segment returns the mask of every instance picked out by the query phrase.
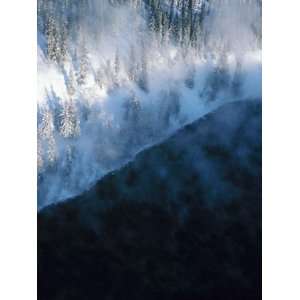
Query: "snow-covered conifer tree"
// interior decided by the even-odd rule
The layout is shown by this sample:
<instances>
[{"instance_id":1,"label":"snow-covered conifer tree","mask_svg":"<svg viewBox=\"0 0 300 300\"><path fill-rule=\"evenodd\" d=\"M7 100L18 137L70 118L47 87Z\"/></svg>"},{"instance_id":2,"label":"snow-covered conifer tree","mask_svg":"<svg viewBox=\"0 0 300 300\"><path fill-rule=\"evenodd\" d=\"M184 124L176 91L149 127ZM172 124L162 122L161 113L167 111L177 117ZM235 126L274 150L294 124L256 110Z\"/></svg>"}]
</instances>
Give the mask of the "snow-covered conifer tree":
<instances>
[{"instance_id":1,"label":"snow-covered conifer tree","mask_svg":"<svg viewBox=\"0 0 300 300\"><path fill-rule=\"evenodd\" d=\"M82 85L86 83L87 76L88 74L90 64L88 55L88 51L86 47L86 43L84 38L81 38L79 52L79 69L77 73L77 81L79 85Z\"/></svg>"},{"instance_id":2,"label":"snow-covered conifer tree","mask_svg":"<svg viewBox=\"0 0 300 300\"><path fill-rule=\"evenodd\" d=\"M100 66L96 72L95 77L95 81L96 83L99 87L100 88L102 89L104 86L104 81L102 68Z\"/></svg>"},{"instance_id":3,"label":"snow-covered conifer tree","mask_svg":"<svg viewBox=\"0 0 300 300\"><path fill-rule=\"evenodd\" d=\"M68 93L71 98L73 97L76 91L75 84L75 77L74 72L72 67L71 67L69 72L66 85Z\"/></svg>"},{"instance_id":4,"label":"snow-covered conifer tree","mask_svg":"<svg viewBox=\"0 0 300 300\"><path fill-rule=\"evenodd\" d=\"M136 81L137 77L137 70L136 55L135 50L133 45L132 44L130 48L129 61L129 65L128 76L131 81Z\"/></svg>"},{"instance_id":5,"label":"snow-covered conifer tree","mask_svg":"<svg viewBox=\"0 0 300 300\"><path fill-rule=\"evenodd\" d=\"M141 66L138 80L138 84L141 89L145 92L149 92L148 79L148 65L147 61L146 50L143 42L142 47L141 62Z\"/></svg>"},{"instance_id":6,"label":"snow-covered conifer tree","mask_svg":"<svg viewBox=\"0 0 300 300\"><path fill-rule=\"evenodd\" d=\"M77 114L75 103L73 100L69 100L71 101L66 101L64 104L62 113L61 118L61 124L60 131L61 135L65 138L72 138L78 135L79 135L80 131L79 122L80 124Z\"/></svg>"},{"instance_id":7,"label":"snow-covered conifer tree","mask_svg":"<svg viewBox=\"0 0 300 300\"><path fill-rule=\"evenodd\" d=\"M41 147L45 148L44 149L44 153L48 154L47 155L47 159L50 164L52 164L56 161L57 157L57 153L56 144L54 136L54 128L53 117L51 112L49 108L46 108L42 111L41 116L41 121L38 128L38 135L41 142L40 148Z\"/></svg>"}]
</instances>

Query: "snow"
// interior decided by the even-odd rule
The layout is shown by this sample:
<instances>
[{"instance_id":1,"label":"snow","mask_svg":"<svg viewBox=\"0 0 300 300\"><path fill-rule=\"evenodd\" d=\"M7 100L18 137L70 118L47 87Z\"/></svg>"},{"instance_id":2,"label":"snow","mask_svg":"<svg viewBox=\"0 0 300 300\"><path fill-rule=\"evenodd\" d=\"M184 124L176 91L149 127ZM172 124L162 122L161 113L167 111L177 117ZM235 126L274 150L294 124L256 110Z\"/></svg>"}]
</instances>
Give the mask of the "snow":
<instances>
[{"instance_id":1,"label":"snow","mask_svg":"<svg viewBox=\"0 0 300 300\"><path fill-rule=\"evenodd\" d=\"M229 11L225 10L226 22L212 20L208 24L212 34L209 38L210 46L205 55L198 55L192 48L184 56L181 49L168 42L162 47L157 47L157 40L148 37L145 54L139 44L138 38L143 27L142 21L138 16L135 20L139 25L126 27L125 24L132 15L132 11L123 8L113 14L110 22L115 22L112 31L108 31L102 38L102 43L86 37L84 46L87 48L88 70L83 83L77 82L80 66L77 45L71 44L65 61L60 64L49 61L45 54L47 50L45 38L40 32L38 36L38 111L41 116L38 123L39 133L38 138L39 208L80 193L109 171L118 168L132 158L142 149L159 142L183 126L201 117L225 103L243 99L261 98L261 51L259 47L253 47L253 38L246 25L241 26L239 33L230 29L240 19L227 23ZM147 78L148 92L143 91L137 82L129 80L128 69L136 62L130 61L130 48L134 45L138 64L144 54L147 58ZM120 69L116 75L112 70L117 51L120 56ZM74 94L70 94L67 87L71 71L74 75ZM126 110L132 98L136 99L137 105L130 104L131 119L125 120ZM247 35L240 44L232 39L233 33ZM240 81L238 92L233 91L233 84L237 70ZM222 41L215 33L224 23L228 29L222 29ZM101 86L97 83L96 75L99 70L103 73L101 79ZM223 43L226 39L232 47L224 50ZM68 132L79 125L78 133ZM224 79L227 84L218 83ZM215 90L211 97L210 89ZM136 68L140 70L141 66L137 64Z\"/></svg>"}]
</instances>

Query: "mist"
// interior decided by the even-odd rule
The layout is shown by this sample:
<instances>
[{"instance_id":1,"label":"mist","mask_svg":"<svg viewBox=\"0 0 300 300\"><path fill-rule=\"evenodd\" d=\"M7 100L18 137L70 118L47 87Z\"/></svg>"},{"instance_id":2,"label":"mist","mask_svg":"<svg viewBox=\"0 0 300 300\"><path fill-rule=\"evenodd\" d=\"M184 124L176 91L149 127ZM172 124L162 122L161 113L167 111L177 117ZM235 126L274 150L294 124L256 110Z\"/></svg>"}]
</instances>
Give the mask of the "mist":
<instances>
[{"instance_id":1,"label":"mist","mask_svg":"<svg viewBox=\"0 0 300 300\"><path fill-rule=\"evenodd\" d=\"M140 151L162 141L180 128L192 122L228 102L261 98L261 9L259 1L217 0L211 1L195 0L189 13L183 9L182 1L160 1L154 12L159 12L159 17L153 15L153 8L149 7L149 1L100 1L92 0L80 2L56 1L39 1L38 6L38 203L39 208L61 201L76 195L87 189L108 172L119 168L134 157Z\"/></svg>"}]
</instances>

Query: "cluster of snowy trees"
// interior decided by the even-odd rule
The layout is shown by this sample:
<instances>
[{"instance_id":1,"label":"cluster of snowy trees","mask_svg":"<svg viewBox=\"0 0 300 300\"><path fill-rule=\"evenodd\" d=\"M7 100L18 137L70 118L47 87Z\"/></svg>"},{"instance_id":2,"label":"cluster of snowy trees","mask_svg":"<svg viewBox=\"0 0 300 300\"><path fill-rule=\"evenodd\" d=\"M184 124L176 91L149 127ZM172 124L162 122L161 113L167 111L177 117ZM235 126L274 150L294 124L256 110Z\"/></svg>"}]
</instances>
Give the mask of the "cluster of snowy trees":
<instances>
[{"instance_id":1,"label":"cluster of snowy trees","mask_svg":"<svg viewBox=\"0 0 300 300\"><path fill-rule=\"evenodd\" d=\"M91 72L97 85L101 88L106 87L110 89L120 85L121 78L120 74L122 67L125 71L127 79L138 85L146 94L149 90L148 74L149 70L149 57L155 48L162 48L172 46L180 50L183 57L192 51L198 56L205 56L210 49L206 49L208 42L208 32L210 25L205 25L206 17L214 13L213 7L219 4L217 0L111 0L101 1L87 0L83 1L57 0L38 0L38 30L44 37L46 41L46 54L49 60L63 66L66 60L72 61L73 68L68 75L68 90L72 97L75 92L74 82L80 86L86 83L87 77ZM114 35L123 25L127 25L137 38L130 43L129 49L124 49L124 42L118 42L109 51L115 53L106 59L101 50L108 42L107 36ZM132 24L120 23L118 28L112 29L118 22L119 15L113 17L113 9L124 6L128 7L136 13L130 15ZM91 66L90 57L88 46L92 39L102 61L98 67ZM220 52L226 51L227 41L213 41L213 48ZM191 69L186 79L186 86L193 88L194 82L194 70ZM251 28L259 41L261 34L258 24L251 24ZM110 26L106 24L111 14L113 22ZM239 3L254 2L258 0L246 0ZM142 21L136 21L136 16L140 16ZM99 38L106 33L105 39ZM126 40L127 31L123 36Z\"/></svg>"},{"instance_id":2,"label":"cluster of snowy trees","mask_svg":"<svg viewBox=\"0 0 300 300\"><path fill-rule=\"evenodd\" d=\"M162 43L170 41L184 47L189 46L200 47L203 38L202 29L202 23L205 15L208 14L209 9L208 0L136 0L118 1L109 0L109 5L113 7L126 4L143 16L145 22L149 30L155 33L157 39ZM47 42L47 52L49 59L58 63L65 61L69 40L78 42L80 29L80 26L85 23L86 16L93 16L95 8L95 1L45 0L38 0L38 26L40 31L45 35ZM102 20L97 20L100 24Z\"/></svg>"},{"instance_id":3,"label":"cluster of snowy trees","mask_svg":"<svg viewBox=\"0 0 300 300\"><path fill-rule=\"evenodd\" d=\"M184 46L190 45L195 46L199 46L200 39L202 36L202 24L204 17L209 11L209 4L207 0L171 0L167 1L153 0L145 0L148 10L148 22L150 29L158 33L162 42L170 39L175 43Z\"/></svg>"},{"instance_id":4,"label":"cluster of snowy trees","mask_svg":"<svg viewBox=\"0 0 300 300\"><path fill-rule=\"evenodd\" d=\"M73 139L79 136L80 132L80 119L77 110L76 104L72 101L65 101L61 106L54 109L48 106L39 107L38 114L38 167L41 169L54 166L56 162L59 157L58 140L60 138L66 140L66 145ZM67 148L71 148L68 145Z\"/></svg>"},{"instance_id":5,"label":"cluster of snowy trees","mask_svg":"<svg viewBox=\"0 0 300 300\"><path fill-rule=\"evenodd\" d=\"M88 103L71 100L63 101L57 100L54 108L52 100L38 107L38 160L39 182L39 199L45 201L39 205L44 205L60 198L62 191L72 193L85 189L91 177L93 181L106 172L118 167L146 145L150 145L167 135L173 121L179 116L180 110L179 93L175 89L162 91L155 108L151 109L143 106L141 100L134 90L123 97L121 104L122 118L118 120L111 120L96 104L90 107ZM58 189L53 193L52 189Z\"/></svg>"}]
</instances>

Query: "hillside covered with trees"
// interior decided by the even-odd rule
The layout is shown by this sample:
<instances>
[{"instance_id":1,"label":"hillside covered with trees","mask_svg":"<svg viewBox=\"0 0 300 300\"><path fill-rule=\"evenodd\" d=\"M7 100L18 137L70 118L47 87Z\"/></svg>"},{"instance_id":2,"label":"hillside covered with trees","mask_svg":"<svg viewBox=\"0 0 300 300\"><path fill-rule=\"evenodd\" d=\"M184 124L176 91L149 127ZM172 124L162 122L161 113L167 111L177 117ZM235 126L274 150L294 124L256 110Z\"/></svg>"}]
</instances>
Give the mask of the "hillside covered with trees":
<instances>
[{"instance_id":1,"label":"hillside covered with trees","mask_svg":"<svg viewBox=\"0 0 300 300\"><path fill-rule=\"evenodd\" d=\"M261 98L261 2L254 0L239 1L201 0L103 0L38 0L38 204L40 208L78 194L89 188L102 176L132 160L138 152L163 140L185 125L226 103L238 100Z\"/></svg>"},{"instance_id":2,"label":"hillside covered with trees","mask_svg":"<svg viewBox=\"0 0 300 300\"><path fill-rule=\"evenodd\" d=\"M230 103L180 130L164 142L140 153L135 159L124 167L107 175L88 191L77 197L41 210L38 216L38 297L43 300L52 299L125 299L216 300L261 299L261 103L257 101Z\"/></svg>"}]
</instances>

